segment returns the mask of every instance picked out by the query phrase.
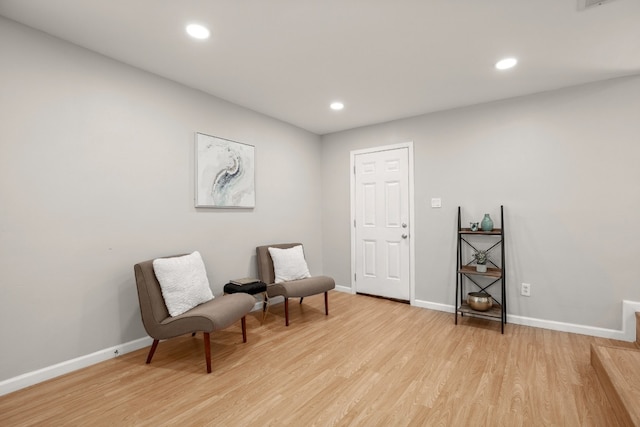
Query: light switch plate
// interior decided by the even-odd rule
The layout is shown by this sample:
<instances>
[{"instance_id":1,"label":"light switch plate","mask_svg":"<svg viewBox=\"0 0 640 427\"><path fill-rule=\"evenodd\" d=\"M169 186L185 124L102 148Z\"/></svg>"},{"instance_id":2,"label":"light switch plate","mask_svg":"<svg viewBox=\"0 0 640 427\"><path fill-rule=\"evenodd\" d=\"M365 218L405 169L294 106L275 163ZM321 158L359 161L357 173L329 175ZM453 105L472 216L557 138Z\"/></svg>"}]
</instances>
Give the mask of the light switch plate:
<instances>
[{"instance_id":1,"label":"light switch plate","mask_svg":"<svg viewBox=\"0 0 640 427\"><path fill-rule=\"evenodd\" d=\"M432 198L431 201L431 207L434 208L441 208L441 198Z\"/></svg>"}]
</instances>

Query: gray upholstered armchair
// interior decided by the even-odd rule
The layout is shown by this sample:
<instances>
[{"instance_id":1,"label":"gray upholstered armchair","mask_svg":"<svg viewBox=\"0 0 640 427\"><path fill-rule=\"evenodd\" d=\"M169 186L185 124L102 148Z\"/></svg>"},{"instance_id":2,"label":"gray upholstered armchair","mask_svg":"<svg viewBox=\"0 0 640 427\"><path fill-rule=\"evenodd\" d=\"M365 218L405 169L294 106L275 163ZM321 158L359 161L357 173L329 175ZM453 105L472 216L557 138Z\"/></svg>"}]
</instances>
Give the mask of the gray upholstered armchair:
<instances>
[{"instance_id":1,"label":"gray upholstered armchair","mask_svg":"<svg viewBox=\"0 0 640 427\"><path fill-rule=\"evenodd\" d=\"M246 342L246 326L245 315L255 306L255 299L250 295L241 293L216 297L174 317L170 316L169 312L162 294L162 290L154 270L153 259L135 264L134 269L143 324L147 332L154 340L145 363L150 363L159 341L191 333L194 337L196 332L202 331L204 335L204 342L207 373L211 373L210 332L223 329L240 320L242 325L243 342Z\"/></svg>"},{"instance_id":2,"label":"gray upholstered armchair","mask_svg":"<svg viewBox=\"0 0 640 427\"><path fill-rule=\"evenodd\" d=\"M328 315L328 291L335 289L335 282L333 278L326 276L317 276L275 283L276 279L273 260L268 248L287 249L302 245L299 243L284 243L256 247L258 270L258 274L261 281L267 284L267 293L269 298L276 296L283 296L285 305L285 325L289 326L289 298L300 298L300 304L305 297L324 293L325 311L325 315Z\"/></svg>"}]
</instances>

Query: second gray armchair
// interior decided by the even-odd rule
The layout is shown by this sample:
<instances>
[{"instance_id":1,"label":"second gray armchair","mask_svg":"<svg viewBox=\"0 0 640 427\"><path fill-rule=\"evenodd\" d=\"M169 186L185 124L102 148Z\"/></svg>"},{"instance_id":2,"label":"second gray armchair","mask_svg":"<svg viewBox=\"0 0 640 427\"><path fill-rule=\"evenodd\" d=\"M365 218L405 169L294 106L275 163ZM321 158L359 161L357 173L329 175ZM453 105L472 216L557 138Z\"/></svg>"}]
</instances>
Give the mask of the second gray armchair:
<instances>
[{"instance_id":1,"label":"second gray armchair","mask_svg":"<svg viewBox=\"0 0 640 427\"><path fill-rule=\"evenodd\" d=\"M300 304L304 298L313 295L324 294L325 310L325 315L328 315L328 292L335 288L335 282L333 278L326 276L316 276L276 283L276 274L274 270L274 263L269 248L284 249L290 249L296 246L301 246L300 243L283 243L279 244L260 246L256 248L258 268L258 274L261 281L267 284L267 291L269 298L277 296L283 296L285 305L285 325L289 326L289 298L300 298Z\"/></svg>"}]
</instances>

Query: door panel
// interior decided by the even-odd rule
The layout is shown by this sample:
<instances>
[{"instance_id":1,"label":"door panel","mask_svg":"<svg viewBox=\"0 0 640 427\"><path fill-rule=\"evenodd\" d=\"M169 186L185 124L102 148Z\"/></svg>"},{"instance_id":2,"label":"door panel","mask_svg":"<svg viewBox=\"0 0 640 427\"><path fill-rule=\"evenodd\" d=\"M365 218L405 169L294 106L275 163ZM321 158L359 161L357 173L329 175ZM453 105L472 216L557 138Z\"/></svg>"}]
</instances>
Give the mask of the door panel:
<instances>
[{"instance_id":1,"label":"door panel","mask_svg":"<svg viewBox=\"0 0 640 427\"><path fill-rule=\"evenodd\" d=\"M363 276L368 277L376 277L376 242L372 241L364 241L364 255Z\"/></svg>"},{"instance_id":2,"label":"door panel","mask_svg":"<svg viewBox=\"0 0 640 427\"><path fill-rule=\"evenodd\" d=\"M396 227L400 226L401 218L401 214L400 210L401 206L401 193L400 184L397 182L387 182L386 184L385 201L386 215L385 215L387 227Z\"/></svg>"},{"instance_id":3,"label":"door panel","mask_svg":"<svg viewBox=\"0 0 640 427\"><path fill-rule=\"evenodd\" d=\"M387 269L388 275L387 279L395 279L399 280L402 278L401 269L401 249L399 244L395 243L389 243L387 249L387 254L386 258L388 262Z\"/></svg>"},{"instance_id":4,"label":"door panel","mask_svg":"<svg viewBox=\"0 0 640 427\"><path fill-rule=\"evenodd\" d=\"M370 294L405 300L409 300L410 295L409 214L408 179L408 148L403 148L393 149L355 155L355 266L356 270L355 281L357 292Z\"/></svg>"},{"instance_id":5,"label":"door panel","mask_svg":"<svg viewBox=\"0 0 640 427\"><path fill-rule=\"evenodd\" d=\"M375 183L367 183L363 185L363 195L364 199L363 208L364 209L363 216L364 225L369 226L375 226L376 215L375 205L376 207L376 192Z\"/></svg>"}]
</instances>

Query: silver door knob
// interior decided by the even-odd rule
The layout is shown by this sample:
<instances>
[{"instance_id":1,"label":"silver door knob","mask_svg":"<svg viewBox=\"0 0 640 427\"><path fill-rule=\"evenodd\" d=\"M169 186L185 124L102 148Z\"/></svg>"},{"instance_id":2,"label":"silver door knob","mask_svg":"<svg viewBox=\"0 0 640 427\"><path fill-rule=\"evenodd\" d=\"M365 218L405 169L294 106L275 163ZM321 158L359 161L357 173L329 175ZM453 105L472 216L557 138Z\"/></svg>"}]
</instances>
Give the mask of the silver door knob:
<instances>
[{"instance_id":1,"label":"silver door knob","mask_svg":"<svg viewBox=\"0 0 640 427\"><path fill-rule=\"evenodd\" d=\"M406 234L402 234L402 236L400 236L404 239L407 239L408 235Z\"/></svg>"},{"instance_id":2,"label":"silver door knob","mask_svg":"<svg viewBox=\"0 0 640 427\"><path fill-rule=\"evenodd\" d=\"M402 223L401 227L402 225L402 228L407 228L407 224L406 223Z\"/></svg>"}]
</instances>

